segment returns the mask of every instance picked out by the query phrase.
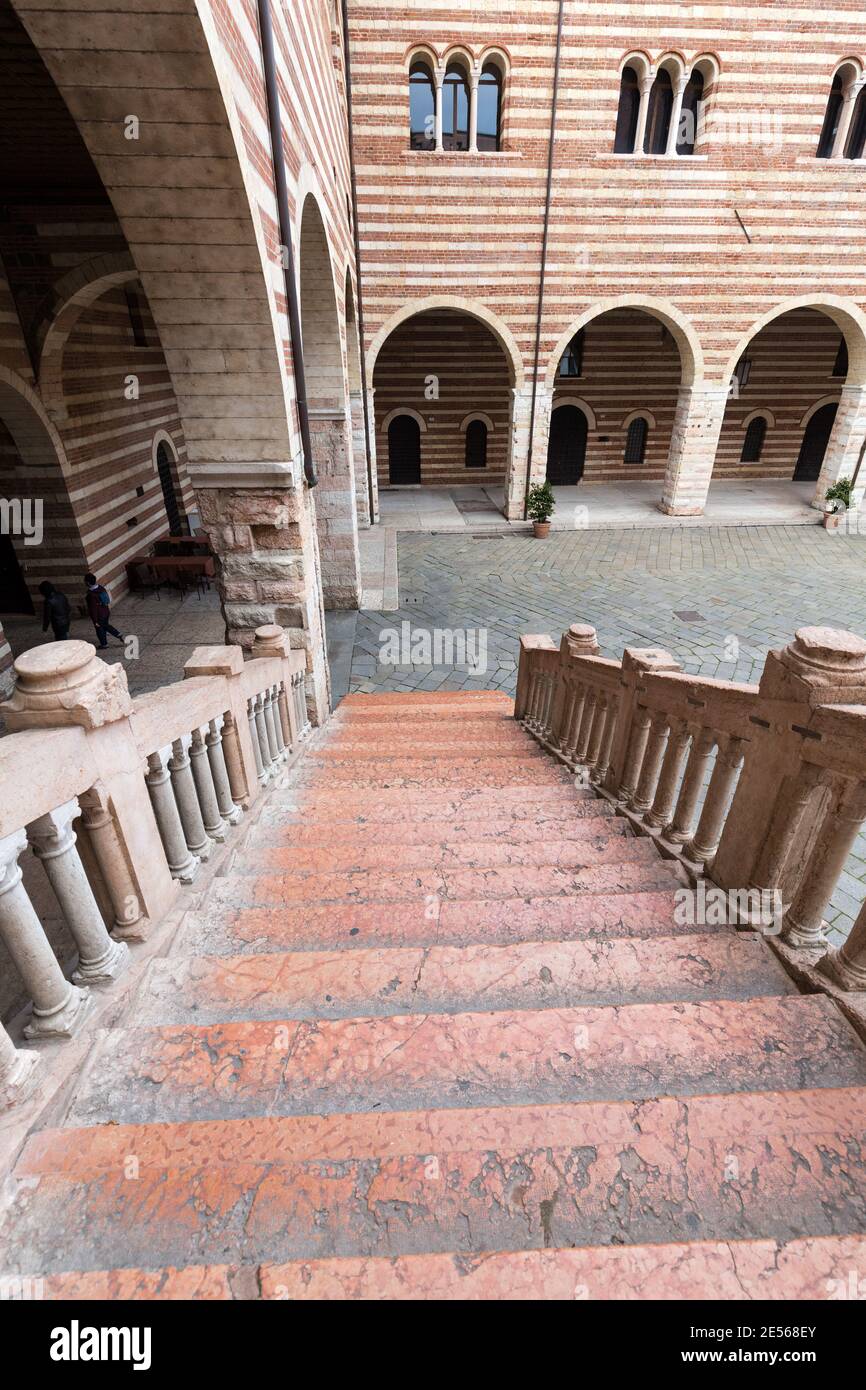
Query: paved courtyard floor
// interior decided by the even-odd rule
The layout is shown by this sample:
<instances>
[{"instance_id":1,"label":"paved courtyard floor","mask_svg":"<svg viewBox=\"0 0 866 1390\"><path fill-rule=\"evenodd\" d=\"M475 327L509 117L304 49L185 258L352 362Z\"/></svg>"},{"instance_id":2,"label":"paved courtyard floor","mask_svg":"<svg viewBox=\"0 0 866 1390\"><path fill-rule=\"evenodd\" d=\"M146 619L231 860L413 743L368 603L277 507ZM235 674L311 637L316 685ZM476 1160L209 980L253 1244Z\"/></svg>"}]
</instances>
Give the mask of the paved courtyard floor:
<instances>
[{"instance_id":1,"label":"paved courtyard floor","mask_svg":"<svg viewBox=\"0 0 866 1390\"><path fill-rule=\"evenodd\" d=\"M584 531L554 534L544 543L522 534L482 538L402 532L398 535L399 607L394 611L363 611L357 617L347 686L354 691L515 688L519 635L526 632L550 633L555 639L576 620L594 623L604 655L619 656L625 646L663 646L690 672L727 679L757 681L768 649L785 644L799 626L818 624L845 627L866 636L866 537L832 535L819 527L789 526ZM834 898L833 925L845 936L866 893L866 837L861 837ZM483 657L478 672L455 667L435 651L436 631L464 632L470 654ZM394 664L394 639L410 644L396 655L411 661Z\"/></svg>"}]
</instances>

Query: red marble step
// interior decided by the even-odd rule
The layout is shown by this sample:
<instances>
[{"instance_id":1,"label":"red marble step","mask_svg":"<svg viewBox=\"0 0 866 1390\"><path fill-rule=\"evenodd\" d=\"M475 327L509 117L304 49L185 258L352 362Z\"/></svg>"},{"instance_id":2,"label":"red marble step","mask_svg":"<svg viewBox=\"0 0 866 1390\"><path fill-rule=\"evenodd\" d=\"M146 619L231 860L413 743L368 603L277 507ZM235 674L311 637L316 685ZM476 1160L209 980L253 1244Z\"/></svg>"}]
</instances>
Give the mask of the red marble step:
<instances>
[{"instance_id":1,"label":"red marble step","mask_svg":"<svg viewBox=\"0 0 866 1390\"><path fill-rule=\"evenodd\" d=\"M255 832L255 845L283 844L299 847L318 848L326 841L329 846L377 846L385 842L392 847L394 862L400 861L402 847L421 845L444 845L501 840L516 845L558 841L583 841L603 835L622 839L631 837L631 826L625 818L614 817L612 804L601 801L580 803L581 815L573 818L545 816L533 821L504 818L414 821L382 823L301 821L295 816L288 822L278 817L258 820Z\"/></svg>"},{"instance_id":2,"label":"red marble step","mask_svg":"<svg viewBox=\"0 0 866 1390\"><path fill-rule=\"evenodd\" d=\"M650 888L669 888L678 884L680 871L674 862L651 857L641 850L642 857L617 856L616 862L570 868L527 866L512 867L388 870L381 869L311 873L235 872L213 880L210 886L211 901L226 906L254 906L296 903L385 904L410 901L418 904L417 910L435 913L442 900L524 899L548 896L575 896L584 893L630 892ZM251 851L239 856L240 867L249 866ZM636 840L623 840L623 848L647 842Z\"/></svg>"},{"instance_id":3,"label":"red marble step","mask_svg":"<svg viewBox=\"0 0 866 1390\"><path fill-rule=\"evenodd\" d=\"M516 1010L699 999L735 999L796 993L796 987L760 937L728 933L711 936L685 936L645 940L531 942L505 946L481 945L302 953L157 958L151 965L135 1006L136 1027L188 1023L208 1024L244 1019L335 1018L381 1015Z\"/></svg>"},{"instance_id":4,"label":"red marble step","mask_svg":"<svg viewBox=\"0 0 866 1390\"><path fill-rule=\"evenodd\" d=\"M386 871L392 878L414 869L450 871L455 868L489 869L503 867L558 867L572 872L591 865L632 862L658 862L658 851L652 839L607 832L607 824L603 821L594 836L575 840L550 839L520 844L511 844L507 838L444 844L394 844L383 834L381 844L375 845L326 843L316 847L309 844L294 846L289 843L274 845L261 844L257 837L238 858L233 867L234 872L252 873L323 874ZM291 835L286 833L282 839L290 841Z\"/></svg>"},{"instance_id":5,"label":"red marble step","mask_svg":"<svg viewBox=\"0 0 866 1390\"><path fill-rule=\"evenodd\" d=\"M484 943L497 944L526 941L628 937L655 939L661 936L688 933L718 934L719 926L683 924L671 889L585 894L576 897L440 902L420 913L415 904L321 904L244 908L230 902L216 903L210 890L206 907L186 913L175 950L221 954L290 951L349 950L367 947Z\"/></svg>"},{"instance_id":6,"label":"red marble step","mask_svg":"<svg viewBox=\"0 0 866 1390\"><path fill-rule=\"evenodd\" d=\"M440 729L457 724L473 727L491 729L495 727L522 729L523 725L513 717L513 702L500 708L474 708L458 710L428 704L403 706L398 709L383 707L355 708L349 711L344 710L343 703L338 707L329 725L342 728L351 726L360 730L377 726L396 728L414 728L426 725Z\"/></svg>"},{"instance_id":7,"label":"red marble step","mask_svg":"<svg viewBox=\"0 0 866 1390\"><path fill-rule=\"evenodd\" d=\"M262 1114L278 1115L615 1100L736 1091L866 1085L866 1050L828 996L804 996L514 1012L236 1023L144 1029L116 1028L101 1035L94 1062L73 1088L68 1118L74 1124L162 1122Z\"/></svg>"},{"instance_id":8,"label":"red marble step","mask_svg":"<svg viewBox=\"0 0 866 1390\"><path fill-rule=\"evenodd\" d=\"M366 763L373 761L392 764L432 759L461 763L468 759L474 762L476 758L524 761L530 764L544 759L551 766L550 756L537 744L531 743L527 746L503 740L484 742L452 740L421 740L401 748L385 735L348 742L327 740L305 755L304 766L315 767L323 764Z\"/></svg>"},{"instance_id":9,"label":"red marble step","mask_svg":"<svg viewBox=\"0 0 866 1390\"><path fill-rule=\"evenodd\" d=\"M223 1264L200 1264L183 1267L143 1268L138 1267L88 1271L67 1272L49 1275L43 1279L40 1296L49 1301L214 1301L262 1298L259 1267Z\"/></svg>"},{"instance_id":10,"label":"red marble step","mask_svg":"<svg viewBox=\"0 0 866 1390\"><path fill-rule=\"evenodd\" d=\"M581 815L598 813L584 808L611 805L599 799L593 790L566 784L548 786L437 790L393 789L273 789L261 814L263 820L296 817L307 820L365 820L371 823L399 822L461 816L498 817L516 820L531 820L543 814Z\"/></svg>"},{"instance_id":11,"label":"red marble step","mask_svg":"<svg viewBox=\"0 0 866 1390\"><path fill-rule=\"evenodd\" d=\"M727 1301L761 1300L821 1302L866 1285L866 1236L852 1235L797 1239L785 1242L754 1240L516 1251L467 1255L461 1252L412 1256L308 1260L261 1267L261 1297L287 1300L538 1301L610 1300Z\"/></svg>"},{"instance_id":12,"label":"red marble step","mask_svg":"<svg viewBox=\"0 0 866 1390\"><path fill-rule=\"evenodd\" d=\"M156 1125L100 1125L87 1129L45 1130L30 1137L16 1165L12 1200L0 1228L12 1272L53 1275L69 1269L244 1263L346 1257L513 1251L572 1245L618 1248L675 1242L861 1235L866 1217L866 1090L859 1088L654 1099L640 1104L602 1103L276 1118Z\"/></svg>"},{"instance_id":13,"label":"red marble step","mask_svg":"<svg viewBox=\"0 0 866 1390\"><path fill-rule=\"evenodd\" d=\"M497 691L441 691L437 692L412 692L350 693L340 703L341 710L354 712L359 709L372 708L393 710L406 706L415 709L431 706L445 707L451 711L458 711L464 708L479 709L488 708L493 710L513 708L513 697Z\"/></svg>"},{"instance_id":14,"label":"red marble step","mask_svg":"<svg viewBox=\"0 0 866 1390\"><path fill-rule=\"evenodd\" d=\"M329 723L323 737L326 744L362 743L370 739L389 741L396 747L410 749L416 745L431 742L462 743L484 747L498 743L511 744L525 748L538 746L522 726L512 720L489 720L454 719L444 722L440 719L408 723L399 718L379 722L369 718L341 720L335 716Z\"/></svg>"},{"instance_id":15,"label":"red marble step","mask_svg":"<svg viewBox=\"0 0 866 1390\"><path fill-rule=\"evenodd\" d=\"M566 785L573 781L573 774L547 756L537 759L474 756L456 758L418 757L383 760L379 758L323 761L305 757L289 775L288 784L293 787L327 789L348 785L363 787L396 787L410 789L431 789L509 787L515 788Z\"/></svg>"}]
</instances>

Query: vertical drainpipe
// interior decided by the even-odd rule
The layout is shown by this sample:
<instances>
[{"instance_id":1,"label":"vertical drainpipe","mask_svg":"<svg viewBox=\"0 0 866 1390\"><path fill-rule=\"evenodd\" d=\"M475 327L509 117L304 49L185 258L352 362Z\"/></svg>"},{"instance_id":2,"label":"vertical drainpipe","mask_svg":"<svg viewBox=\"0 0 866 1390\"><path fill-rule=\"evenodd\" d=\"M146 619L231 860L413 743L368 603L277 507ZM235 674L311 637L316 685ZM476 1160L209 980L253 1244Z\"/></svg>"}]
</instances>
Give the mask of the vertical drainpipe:
<instances>
[{"instance_id":1,"label":"vertical drainpipe","mask_svg":"<svg viewBox=\"0 0 866 1390\"><path fill-rule=\"evenodd\" d=\"M372 462L371 435L368 402L363 303L355 162L354 153L351 63L348 10L348 0L341 0L345 75L345 87L351 192L352 217L357 289L356 294L356 312L360 362L369 512L370 524L374 525L375 503Z\"/></svg>"},{"instance_id":2,"label":"vertical drainpipe","mask_svg":"<svg viewBox=\"0 0 866 1390\"><path fill-rule=\"evenodd\" d=\"M555 134L560 72L564 8L564 0L559 0L555 61L551 107L544 218L537 306L534 358L533 383L530 417L526 480L524 496L524 519L526 518L531 478L531 468L534 440L541 331L543 312L554 159Z\"/></svg>"},{"instance_id":3,"label":"vertical drainpipe","mask_svg":"<svg viewBox=\"0 0 866 1390\"><path fill-rule=\"evenodd\" d=\"M257 0L270 134L281 244L283 248L284 275L298 415L304 461L304 474L308 486L313 487L318 483L311 443L304 360L288 200L280 102L276 74L273 34L269 0Z\"/></svg>"}]
</instances>

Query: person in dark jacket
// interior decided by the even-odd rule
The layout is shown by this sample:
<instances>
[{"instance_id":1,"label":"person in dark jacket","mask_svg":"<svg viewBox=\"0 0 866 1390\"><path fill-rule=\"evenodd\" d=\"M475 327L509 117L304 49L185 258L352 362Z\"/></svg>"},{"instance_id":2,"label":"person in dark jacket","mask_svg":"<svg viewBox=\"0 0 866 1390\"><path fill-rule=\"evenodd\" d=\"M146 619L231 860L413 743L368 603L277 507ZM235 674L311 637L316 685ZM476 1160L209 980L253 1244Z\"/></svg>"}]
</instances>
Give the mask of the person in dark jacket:
<instances>
[{"instance_id":1,"label":"person in dark jacket","mask_svg":"<svg viewBox=\"0 0 866 1390\"><path fill-rule=\"evenodd\" d=\"M39 586L39 591L44 601L42 631L46 632L50 624L55 640L67 640L69 636L69 631L71 616L69 602L65 594L48 581L43 581Z\"/></svg>"},{"instance_id":2,"label":"person in dark jacket","mask_svg":"<svg viewBox=\"0 0 866 1390\"><path fill-rule=\"evenodd\" d=\"M105 587L99 584L95 575L89 572L84 577L87 588L86 598L87 610L96 630L99 649L107 649L107 637L109 633L121 642L125 641L123 634L110 624L110 596Z\"/></svg>"}]
</instances>

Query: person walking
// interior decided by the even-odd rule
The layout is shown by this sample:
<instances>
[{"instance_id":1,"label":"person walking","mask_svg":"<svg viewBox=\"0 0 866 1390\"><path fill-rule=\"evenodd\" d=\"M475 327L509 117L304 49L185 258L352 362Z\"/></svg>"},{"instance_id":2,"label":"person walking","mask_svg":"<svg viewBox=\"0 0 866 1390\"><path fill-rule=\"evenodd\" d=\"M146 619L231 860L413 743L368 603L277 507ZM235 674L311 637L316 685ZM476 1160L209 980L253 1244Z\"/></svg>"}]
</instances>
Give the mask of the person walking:
<instances>
[{"instance_id":1,"label":"person walking","mask_svg":"<svg viewBox=\"0 0 866 1390\"><path fill-rule=\"evenodd\" d=\"M54 640L68 640L71 617L70 605L67 596L48 581L42 581L38 587L44 601L42 631L47 631L50 624L53 634Z\"/></svg>"},{"instance_id":2,"label":"person walking","mask_svg":"<svg viewBox=\"0 0 866 1390\"><path fill-rule=\"evenodd\" d=\"M89 573L84 576L87 589L86 600L88 613L95 627L100 651L107 648L107 634L110 634L121 642L125 641L124 635L110 624L110 595L106 588L98 582L95 574Z\"/></svg>"}]
</instances>

